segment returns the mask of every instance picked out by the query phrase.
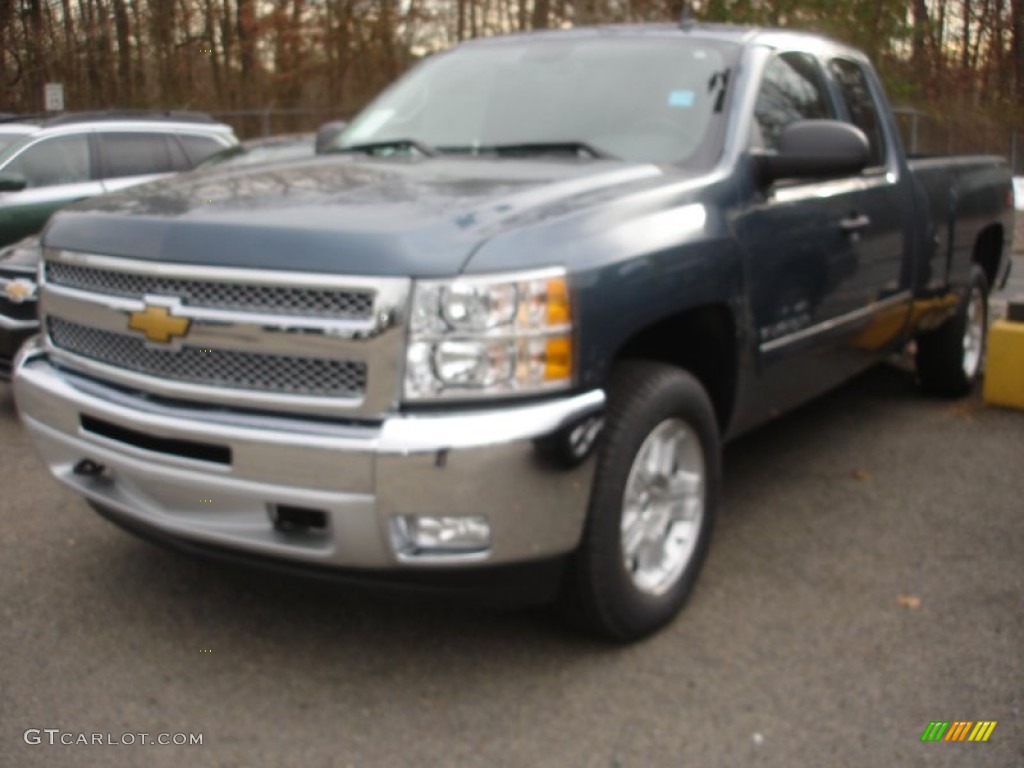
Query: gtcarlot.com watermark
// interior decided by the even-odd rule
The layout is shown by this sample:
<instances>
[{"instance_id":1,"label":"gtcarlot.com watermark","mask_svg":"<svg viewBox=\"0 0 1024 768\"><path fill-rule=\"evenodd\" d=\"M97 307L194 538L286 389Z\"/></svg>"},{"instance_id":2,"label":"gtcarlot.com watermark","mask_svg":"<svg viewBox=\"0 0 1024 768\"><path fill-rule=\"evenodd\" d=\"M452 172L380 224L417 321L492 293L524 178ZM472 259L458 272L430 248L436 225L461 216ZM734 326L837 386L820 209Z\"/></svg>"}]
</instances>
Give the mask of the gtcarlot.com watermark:
<instances>
[{"instance_id":1,"label":"gtcarlot.com watermark","mask_svg":"<svg viewBox=\"0 0 1024 768\"><path fill-rule=\"evenodd\" d=\"M66 745L125 746L148 745L177 746L203 745L203 733L170 733L128 732L117 734L112 733L64 731L56 728L29 728L23 732L23 741L29 745Z\"/></svg>"}]
</instances>

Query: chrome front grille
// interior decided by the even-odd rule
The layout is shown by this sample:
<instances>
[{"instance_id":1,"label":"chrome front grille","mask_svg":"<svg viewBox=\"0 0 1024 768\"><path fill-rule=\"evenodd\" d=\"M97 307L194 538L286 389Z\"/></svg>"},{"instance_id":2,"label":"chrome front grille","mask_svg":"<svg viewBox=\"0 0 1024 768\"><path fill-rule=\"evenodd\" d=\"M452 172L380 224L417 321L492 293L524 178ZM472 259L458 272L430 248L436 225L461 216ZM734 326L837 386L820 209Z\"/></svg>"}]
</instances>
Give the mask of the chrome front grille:
<instances>
[{"instance_id":1,"label":"chrome front grille","mask_svg":"<svg viewBox=\"0 0 1024 768\"><path fill-rule=\"evenodd\" d=\"M184 346L177 350L149 347L138 337L92 328L51 316L47 322L51 342L59 349L131 372L199 385L295 395L353 398L364 396L367 380L366 363L345 360L196 348Z\"/></svg>"},{"instance_id":2,"label":"chrome front grille","mask_svg":"<svg viewBox=\"0 0 1024 768\"><path fill-rule=\"evenodd\" d=\"M372 316L374 292L349 289L322 289L304 286L284 286L238 282L209 281L90 267L50 260L46 265L46 282L95 293L140 299L147 295L177 297L185 306L307 317L323 317L339 319L364 319Z\"/></svg>"},{"instance_id":3,"label":"chrome front grille","mask_svg":"<svg viewBox=\"0 0 1024 768\"><path fill-rule=\"evenodd\" d=\"M398 408L405 346L405 322L412 282L409 278L353 276L137 260L45 248L39 308L49 354L66 367L137 392L229 408L243 408L345 418L377 418Z\"/></svg>"}]
</instances>

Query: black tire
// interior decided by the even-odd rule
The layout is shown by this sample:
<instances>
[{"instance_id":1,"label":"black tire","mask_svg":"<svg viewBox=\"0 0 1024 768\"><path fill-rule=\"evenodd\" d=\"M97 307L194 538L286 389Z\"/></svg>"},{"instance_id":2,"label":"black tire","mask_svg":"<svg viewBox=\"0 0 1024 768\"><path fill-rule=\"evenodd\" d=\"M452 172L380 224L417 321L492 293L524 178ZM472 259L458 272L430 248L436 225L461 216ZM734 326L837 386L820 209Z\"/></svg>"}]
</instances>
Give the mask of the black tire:
<instances>
[{"instance_id":1,"label":"black tire","mask_svg":"<svg viewBox=\"0 0 1024 768\"><path fill-rule=\"evenodd\" d=\"M580 546L572 558L564 586L562 606L568 616L585 629L600 636L622 642L639 639L665 626L679 613L694 586L708 548L718 500L721 473L720 440L714 409L704 388L691 374L667 364L628 360L618 365L611 378L605 428L601 438L587 521ZM657 594L639 588L625 561L622 529L627 486L634 464L643 446L668 421L670 427L689 429L683 444L699 444L704 476L701 491L692 491L693 500L701 499L703 506L689 554L677 576L666 574L667 586ZM672 466L679 470L679 447L673 448ZM667 522L664 536L668 539L672 524ZM698 454L698 446L686 450Z\"/></svg>"},{"instance_id":2,"label":"black tire","mask_svg":"<svg viewBox=\"0 0 1024 768\"><path fill-rule=\"evenodd\" d=\"M936 396L955 398L966 396L971 392L980 376L983 364L988 322L988 284L985 274L978 266L973 266L967 290L954 315L934 330L921 334L917 339L916 361L918 377L924 390ZM981 312L981 332L980 339L975 338L975 343L979 345L976 355L968 352L968 342L972 330L977 331L976 324L972 324L972 301L974 313Z\"/></svg>"}]
</instances>

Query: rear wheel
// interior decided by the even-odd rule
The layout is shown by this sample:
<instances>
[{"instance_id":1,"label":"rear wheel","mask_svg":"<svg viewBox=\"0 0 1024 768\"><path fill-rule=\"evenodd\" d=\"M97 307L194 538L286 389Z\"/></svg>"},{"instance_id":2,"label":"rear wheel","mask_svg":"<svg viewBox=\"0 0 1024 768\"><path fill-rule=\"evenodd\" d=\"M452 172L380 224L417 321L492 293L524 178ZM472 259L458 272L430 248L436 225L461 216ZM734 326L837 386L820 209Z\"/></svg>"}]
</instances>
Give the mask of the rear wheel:
<instances>
[{"instance_id":1,"label":"rear wheel","mask_svg":"<svg viewBox=\"0 0 1024 768\"><path fill-rule=\"evenodd\" d=\"M633 361L620 364L610 381L607 417L598 460L587 523L579 551L574 555L564 595L573 614L590 630L609 638L627 642L657 631L673 619L692 590L707 550L717 502L720 473L720 442L713 408L703 386L691 375L667 364Z\"/></svg>"},{"instance_id":2,"label":"rear wheel","mask_svg":"<svg viewBox=\"0 0 1024 768\"><path fill-rule=\"evenodd\" d=\"M968 289L955 314L938 328L918 337L916 359L918 375L923 388L930 393L945 397L961 397L969 394L980 376L984 356L988 316L988 283L983 271L975 265L972 270Z\"/></svg>"}]
</instances>

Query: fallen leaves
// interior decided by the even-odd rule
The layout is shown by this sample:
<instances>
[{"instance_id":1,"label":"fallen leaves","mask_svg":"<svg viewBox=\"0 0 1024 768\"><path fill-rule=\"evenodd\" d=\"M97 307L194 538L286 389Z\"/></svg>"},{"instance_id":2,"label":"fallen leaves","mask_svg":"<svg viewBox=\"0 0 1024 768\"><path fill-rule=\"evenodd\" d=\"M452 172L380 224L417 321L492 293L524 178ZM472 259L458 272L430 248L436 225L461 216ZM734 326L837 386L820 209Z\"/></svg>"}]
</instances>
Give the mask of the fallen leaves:
<instances>
[{"instance_id":1,"label":"fallen leaves","mask_svg":"<svg viewBox=\"0 0 1024 768\"><path fill-rule=\"evenodd\" d=\"M985 407L984 401L975 399L961 401L948 407L948 413L955 418L958 418L965 422L972 423L976 421L976 414Z\"/></svg>"},{"instance_id":2,"label":"fallen leaves","mask_svg":"<svg viewBox=\"0 0 1024 768\"><path fill-rule=\"evenodd\" d=\"M922 603L921 598L913 595L902 594L897 597L897 605L908 610L915 610L919 609Z\"/></svg>"}]
</instances>

